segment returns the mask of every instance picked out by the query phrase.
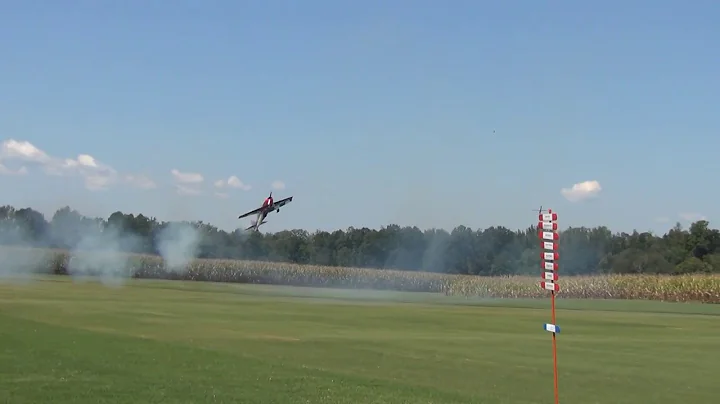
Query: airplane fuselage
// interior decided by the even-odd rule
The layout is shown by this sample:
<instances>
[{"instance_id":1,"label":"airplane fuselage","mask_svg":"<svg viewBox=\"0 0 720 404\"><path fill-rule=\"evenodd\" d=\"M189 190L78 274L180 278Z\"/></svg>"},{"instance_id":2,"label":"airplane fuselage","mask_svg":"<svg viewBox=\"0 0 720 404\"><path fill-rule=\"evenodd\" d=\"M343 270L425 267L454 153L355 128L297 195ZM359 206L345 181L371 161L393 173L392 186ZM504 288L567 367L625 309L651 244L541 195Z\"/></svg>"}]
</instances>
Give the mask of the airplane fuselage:
<instances>
[{"instance_id":1,"label":"airplane fuselage","mask_svg":"<svg viewBox=\"0 0 720 404\"><path fill-rule=\"evenodd\" d=\"M273 210L273 206L269 205L264 208L258 212L255 222L253 224L252 228L254 228L254 230L259 231L259 227L266 222L264 221L268 214Z\"/></svg>"},{"instance_id":2,"label":"airplane fuselage","mask_svg":"<svg viewBox=\"0 0 720 404\"><path fill-rule=\"evenodd\" d=\"M269 212L269 209L266 208L258 212L256 221L255 222L255 229L258 230L261 224L262 225L264 221L264 220Z\"/></svg>"}]
</instances>

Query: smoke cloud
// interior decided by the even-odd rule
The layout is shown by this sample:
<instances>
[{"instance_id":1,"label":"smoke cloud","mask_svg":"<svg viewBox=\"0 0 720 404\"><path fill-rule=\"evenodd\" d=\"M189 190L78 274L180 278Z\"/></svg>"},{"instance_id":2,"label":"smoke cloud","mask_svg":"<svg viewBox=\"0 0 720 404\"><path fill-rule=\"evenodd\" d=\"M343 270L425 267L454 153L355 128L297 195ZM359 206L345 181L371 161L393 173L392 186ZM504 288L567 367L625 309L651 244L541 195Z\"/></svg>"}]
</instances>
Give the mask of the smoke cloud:
<instances>
[{"instance_id":1,"label":"smoke cloud","mask_svg":"<svg viewBox=\"0 0 720 404\"><path fill-rule=\"evenodd\" d=\"M189 223L171 223L160 231L159 235L158 249L165 262L166 269L177 272L185 270L190 263L196 258L199 250L200 235L197 229Z\"/></svg>"},{"instance_id":2,"label":"smoke cloud","mask_svg":"<svg viewBox=\"0 0 720 404\"><path fill-rule=\"evenodd\" d=\"M72 251L67 268L69 274L76 280L84 280L96 278L102 283L109 286L119 286L132 275L132 269L130 263L130 257L125 251L132 251L140 244L140 240L134 236L125 234L119 229L111 225L106 228L99 234L95 236L83 236Z\"/></svg>"},{"instance_id":3,"label":"smoke cloud","mask_svg":"<svg viewBox=\"0 0 720 404\"><path fill-rule=\"evenodd\" d=\"M124 226L122 216L112 215L107 221L99 219L89 219L68 208L60 209L48 223L41 214L30 209L16 210L10 207L0 207L0 282L30 282L34 275L63 270L77 282L97 281L109 287L120 287L142 267L143 254L136 253L143 251L150 253L157 251L164 260L166 271L183 272L198 255L201 238L201 232L192 223L164 223L151 238L143 238ZM67 262L52 262L53 249L68 251Z\"/></svg>"}]
</instances>

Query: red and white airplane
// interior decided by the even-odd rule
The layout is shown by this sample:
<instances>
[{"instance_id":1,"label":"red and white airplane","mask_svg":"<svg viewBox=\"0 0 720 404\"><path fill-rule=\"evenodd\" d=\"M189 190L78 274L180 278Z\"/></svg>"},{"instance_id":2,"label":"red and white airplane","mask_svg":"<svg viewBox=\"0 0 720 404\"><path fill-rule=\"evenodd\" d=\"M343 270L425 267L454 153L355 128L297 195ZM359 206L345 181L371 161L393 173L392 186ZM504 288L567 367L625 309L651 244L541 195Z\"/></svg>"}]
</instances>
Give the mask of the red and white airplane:
<instances>
[{"instance_id":1,"label":"red and white airplane","mask_svg":"<svg viewBox=\"0 0 720 404\"><path fill-rule=\"evenodd\" d=\"M252 225L248 227L244 230L254 229L252 230L258 231L260 225L268 223L264 220L268 214L273 211L279 212L279 208L283 206L292 201L293 197L292 196L276 201L273 200L271 191L269 197L265 199L261 207L254 210L248 212L239 216L238 219L241 219L254 214L257 214L257 219L252 221Z\"/></svg>"}]
</instances>

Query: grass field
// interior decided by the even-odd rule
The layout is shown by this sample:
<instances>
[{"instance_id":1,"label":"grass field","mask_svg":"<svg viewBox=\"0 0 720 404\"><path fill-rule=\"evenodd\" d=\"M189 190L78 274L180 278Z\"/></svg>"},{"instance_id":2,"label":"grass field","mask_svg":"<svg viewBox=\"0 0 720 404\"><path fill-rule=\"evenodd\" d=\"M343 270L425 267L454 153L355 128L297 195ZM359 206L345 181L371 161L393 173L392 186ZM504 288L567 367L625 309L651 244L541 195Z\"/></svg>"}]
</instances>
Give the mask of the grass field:
<instances>
[{"instance_id":1,"label":"grass field","mask_svg":"<svg viewBox=\"0 0 720 404\"><path fill-rule=\"evenodd\" d=\"M8 403L380 403L552 403L551 337L541 326L549 320L548 300L477 300L430 294L359 291L171 281L133 281L112 289L92 282L73 282L66 276L17 284L0 284L0 403ZM558 336L561 403L583 404L598 403L716 403L720 387L720 306L644 301L597 301L564 299L559 301L558 320L563 332Z\"/></svg>"}]
</instances>

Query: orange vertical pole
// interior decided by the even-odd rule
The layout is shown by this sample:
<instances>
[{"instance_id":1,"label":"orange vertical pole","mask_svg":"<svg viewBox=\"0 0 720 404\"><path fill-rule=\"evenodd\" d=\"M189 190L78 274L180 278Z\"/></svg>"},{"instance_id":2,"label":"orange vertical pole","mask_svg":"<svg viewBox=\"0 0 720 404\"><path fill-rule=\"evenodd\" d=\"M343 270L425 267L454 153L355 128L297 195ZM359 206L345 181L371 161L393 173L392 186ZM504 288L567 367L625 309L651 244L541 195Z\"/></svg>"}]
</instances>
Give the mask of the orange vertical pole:
<instances>
[{"instance_id":1,"label":"orange vertical pole","mask_svg":"<svg viewBox=\"0 0 720 404\"><path fill-rule=\"evenodd\" d=\"M558 243L559 237L557 223L557 214L552 212L550 208L547 214L543 214L540 210L538 224L542 250L541 255L541 265L543 269L543 280L540 284L541 288L551 291L551 324L544 324L544 329L552 333L553 376L554 382L554 392L555 404L559 404L558 372L557 359L557 347L556 334L560 332L560 329L556 322L556 309L555 305L556 293L559 292L558 277L558 265L557 261L559 260Z\"/></svg>"},{"instance_id":2,"label":"orange vertical pole","mask_svg":"<svg viewBox=\"0 0 720 404\"><path fill-rule=\"evenodd\" d=\"M554 331L552 334L552 345L553 363L554 385L554 390L555 404L559 404L559 399L558 376L557 353L556 334ZM551 291L551 310L552 324L556 324L555 305L555 291Z\"/></svg>"}]
</instances>

